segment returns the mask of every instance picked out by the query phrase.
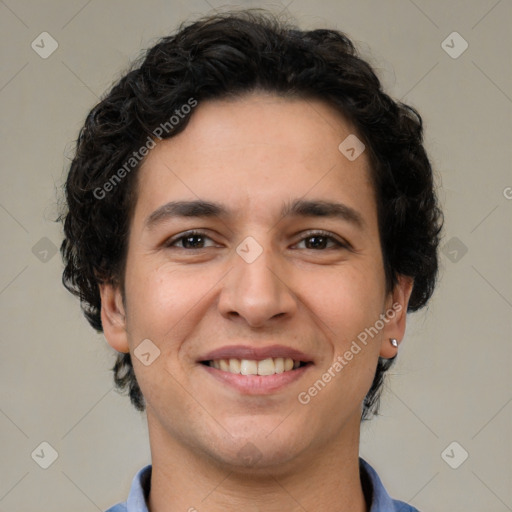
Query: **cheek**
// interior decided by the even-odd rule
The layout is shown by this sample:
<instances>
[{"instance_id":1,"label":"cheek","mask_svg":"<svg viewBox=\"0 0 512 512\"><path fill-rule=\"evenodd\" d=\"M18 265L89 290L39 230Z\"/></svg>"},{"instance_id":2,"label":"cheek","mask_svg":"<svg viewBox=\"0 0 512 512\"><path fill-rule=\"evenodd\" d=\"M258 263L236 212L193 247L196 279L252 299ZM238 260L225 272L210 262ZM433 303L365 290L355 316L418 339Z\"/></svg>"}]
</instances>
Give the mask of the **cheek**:
<instances>
[{"instance_id":1,"label":"cheek","mask_svg":"<svg viewBox=\"0 0 512 512\"><path fill-rule=\"evenodd\" d=\"M127 266L126 291L130 301L128 305L130 321L134 337L141 336L156 340L157 344L162 345L164 340L167 347L176 337L176 330L188 316L193 315L194 309L200 306L201 300L205 298L205 292L210 288L203 278L198 278L199 274L188 271L174 269L165 264L158 266L144 265L143 261L135 262L131 267ZM158 343L159 339L162 343Z\"/></svg>"},{"instance_id":2,"label":"cheek","mask_svg":"<svg viewBox=\"0 0 512 512\"><path fill-rule=\"evenodd\" d=\"M183 374L175 355L180 349L183 340L187 338L196 323L194 313L200 305L206 291L205 280L200 281L196 275L172 268L168 265L145 265L144 258L134 259L131 265L127 265L126 278L126 293L129 300L127 307L127 322L130 350L132 354L142 340L149 339L158 347L159 355L150 365L146 366L133 359L136 378L147 403L154 405L164 401L178 404L187 397L181 395L174 376Z\"/></svg>"},{"instance_id":3,"label":"cheek","mask_svg":"<svg viewBox=\"0 0 512 512\"><path fill-rule=\"evenodd\" d=\"M335 344L343 348L345 344L355 339L360 332L374 324L381 314L385 299L385 291L383 275L376 264L372 265L351 265L347 264L336 269L332 269L325 273L316 275L311 287L311 279L309 279L307 302L314 312L330 329L331 337L335 337Z\"/></svg>"}]
</instances>

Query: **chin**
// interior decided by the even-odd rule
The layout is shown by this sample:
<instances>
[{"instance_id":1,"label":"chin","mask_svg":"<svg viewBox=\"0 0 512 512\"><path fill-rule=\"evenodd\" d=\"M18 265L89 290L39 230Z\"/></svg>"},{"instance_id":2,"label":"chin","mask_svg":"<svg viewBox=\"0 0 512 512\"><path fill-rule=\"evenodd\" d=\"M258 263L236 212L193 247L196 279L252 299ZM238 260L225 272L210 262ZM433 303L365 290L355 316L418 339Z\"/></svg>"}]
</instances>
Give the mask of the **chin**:
<instances>
[{"instance_id":1,"label":"chin","mask_svg":"<svg viewBox=\"0 0 512 512\"><path fill-rule=\"evenodd\" d=\"M220 442L210 446L211 455L220 463L239 473L249 473L254 474L260 472L268 477L268 471L278 470L282 471L306 450L309 444L307 439L297 431L294 435L289 429L283 429L283 425L279 425L283 418L273 422L270 428L267 421L264 425L255 422L253 417L251 428L244 428L244 435L238 435L234 438L226 437ZM236 430L231 431L240 432Z\"/></svg>"}]
</instances>

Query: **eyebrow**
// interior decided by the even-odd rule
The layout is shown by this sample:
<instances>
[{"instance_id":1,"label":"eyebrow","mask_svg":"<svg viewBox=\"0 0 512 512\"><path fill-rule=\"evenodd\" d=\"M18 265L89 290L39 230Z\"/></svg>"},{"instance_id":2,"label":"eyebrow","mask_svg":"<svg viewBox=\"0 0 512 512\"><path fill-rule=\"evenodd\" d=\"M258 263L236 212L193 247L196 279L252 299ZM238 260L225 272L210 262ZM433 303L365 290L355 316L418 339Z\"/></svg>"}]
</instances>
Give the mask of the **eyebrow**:
<instances>
[{"instance_id":1,"label":"eyebrow","mask_svg":"<svg viewBox=\"0 0 512 512\"><path fill-rule=\"evenodd\" d=\"M219 203L211 202L200 200L192 201L171 201L161 206L148 216L145 222L145 228L149 230L153 229L159 224L169 219L178 217L189 218L227 218L235 216L232 212ZM365 224L362 216L359 212L345 204L341 203L317 200L307 200L300 199L284 204L281 211L281 218L292 217L318 217L333 218L345 221L351 223L360 228Z\"/></svg>"}]
</instances>

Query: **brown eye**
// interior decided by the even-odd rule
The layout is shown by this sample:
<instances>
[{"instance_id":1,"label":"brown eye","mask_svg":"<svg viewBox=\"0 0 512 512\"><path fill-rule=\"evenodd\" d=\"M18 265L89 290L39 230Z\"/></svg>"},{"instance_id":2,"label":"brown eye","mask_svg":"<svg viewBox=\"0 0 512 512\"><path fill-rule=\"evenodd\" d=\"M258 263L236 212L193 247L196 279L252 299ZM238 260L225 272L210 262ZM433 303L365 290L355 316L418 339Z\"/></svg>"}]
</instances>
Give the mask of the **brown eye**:
<instances>
[{"instance_id":1,"label":"brown eye","mask_svg":"<svg viewBox=\"0 0 512 512\"><path fill-rule=\"evenodd\" d=\"M204 249L209 247L205 245L205 240L212 240L202 232L190 231L172 238L164 245L167 247L176 247L182 249Z\"/></svg>"},{"instance_id":2,"label":"brown eye","mask_svg":"<svg viewBox=\"0 0 512 512\"><path fill-rule=\"evenodd\" d=\"M320 250L342 248L348 248L348 244L342 242L330 234L323 232L313 232L306 235L299 243L305 242L305 249L312 250Z\"/></svg>"},{"instance_id":3,"label":"brown eye","mask_svg":"<svg viewBox=\"0 0 512 512\"><path fill-rule=\"evenodd\" d=\"M329 238L324 236L313 236L305 239L306 241L306 247L309 249L324 249L326 248L329 241ZM309 244L307 243L310 242Z\"/></svg>"}]
</instances>

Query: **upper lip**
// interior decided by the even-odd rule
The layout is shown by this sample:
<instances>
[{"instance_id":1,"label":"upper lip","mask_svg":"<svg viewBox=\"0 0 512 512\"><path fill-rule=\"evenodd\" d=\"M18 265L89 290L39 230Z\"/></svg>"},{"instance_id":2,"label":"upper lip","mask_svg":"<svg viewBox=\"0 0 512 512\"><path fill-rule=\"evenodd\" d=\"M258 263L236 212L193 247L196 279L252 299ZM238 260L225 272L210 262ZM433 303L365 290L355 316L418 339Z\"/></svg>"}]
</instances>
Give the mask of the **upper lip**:
<instances>
[{"instance_id":1,"label":"upper lip","mask_svg":"<svg viewBox=\"0 0 512 512\"><path fill-rule=\"evenodd\" d=\"M313 360L304 353L296 349L281 345L275 345L264 347L258 347L243 345L232 345L218 348L208 353L199 359L200 362L223 359L243 359L260 361L269 358L290 358L296 361L309 362Z\"/></svg>"}]
</instances>

